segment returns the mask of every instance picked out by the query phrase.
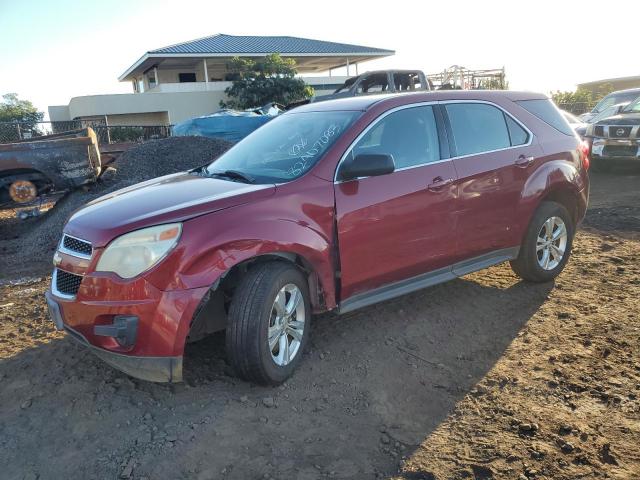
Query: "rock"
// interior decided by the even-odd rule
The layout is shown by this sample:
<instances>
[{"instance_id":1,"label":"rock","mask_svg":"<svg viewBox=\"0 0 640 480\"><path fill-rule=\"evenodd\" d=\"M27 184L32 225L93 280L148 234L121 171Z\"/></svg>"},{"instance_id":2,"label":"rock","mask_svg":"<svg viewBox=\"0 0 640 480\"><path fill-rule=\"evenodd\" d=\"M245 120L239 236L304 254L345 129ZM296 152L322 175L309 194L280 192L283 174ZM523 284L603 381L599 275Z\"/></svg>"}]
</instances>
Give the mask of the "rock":
<instances>
[{"instance_id":1,"label":"rock","mask_svg":"<svg viewBox=\"0 0 640 480\"><path fill-rule=\"evenodd\" d=\"M619 465L617 458L612 450L611 446L608 442L602 446L600 453L600 458L603 463L614 465Z\"/></svg>"},{"instance_id":2,"label":"rock","mask_svg":"<svg viewBox=\"0 0 640 480\"><path fill-rule=\"evenodd\" d=\"M264 397L262 400L263 405L268 408L272 408L275 407L275 399L272 397Z\"/></svg>"},{"instance_id":3,"label":"rock","mask_svg":"<svg viewBox=\"0 0 640 480\"><path fill-rule=\"evenodd\" d=\"M148 412L144 414L143 418L145 421L149 421L152 420L152 415Z\"/></svg>"},{"instance_id":4,"label":"rock","mask_svg":"<svg viewBox=\"0 0 640 480\"><path fill-rule=\"evenodd\" d=\"M538 430L539 426L535 423L521 423L518 427L519 431L522 433L530 433L528 434L534 433Z\"/></svg>"},{"instance_id":5,"label":"rock","mask_svg":"<svg viewBox=\"0 0 640 480\"><path fill-rule=\"evenodd\" d=\"M564 424L566 425L562 425L559 429L559 433L562 435L566 435L571 433L573 429L571 425L570 425Z\"/></svg>"},{"instance_id":6,"label":"rock","mask_svg":"<svg viewBox=\"0 0 640 480\"><path fill-rule=\"evenodd\" d=\"M557 317L560 319L566 319L570 318L570 313L565 311L564 311L557 313Z\"/></svg>"},{"instance_id":7,"label":"rock","mask_svg":"<svg viewBox=\"0 0 640 480\"><path fill-rule=\"evenodd\" d=\"M561 450L565 453L570 453L574 451L575 449L575 447L569 442L564 442L561 447Z\"/></svg>"},{"instance_id":8,"label":"rock","mask_svg":"<svg viewBox=\"0 0 640 480\"><path fill-rule=\"evenodd\" d=\"M20 406L21 409L25 409L29 408L32 404L32 399L28 399L24 401Z\"/></svg>"},{"instance_id":9,"label":"rock","mask_svg":"<svg viewBox=\"0 0 640 480\"><path fill-rule=\"evenodd\" d=\"M248 396L246 395L242 395L244 396L241 396L239 400L241 401L239 402L246 403L248 400Z\"/></svg>"},{"instance_id":10,"label":"rock","mask_svg":"<svg viewBox=\"0 0 640 480\"><path fill-rule=\"evenodd\" d=\"M385 444L385 445L390 443L390 439L388 435L384 434L380 437L380 439L381 443Z\"/></svg>"}]
</instances>

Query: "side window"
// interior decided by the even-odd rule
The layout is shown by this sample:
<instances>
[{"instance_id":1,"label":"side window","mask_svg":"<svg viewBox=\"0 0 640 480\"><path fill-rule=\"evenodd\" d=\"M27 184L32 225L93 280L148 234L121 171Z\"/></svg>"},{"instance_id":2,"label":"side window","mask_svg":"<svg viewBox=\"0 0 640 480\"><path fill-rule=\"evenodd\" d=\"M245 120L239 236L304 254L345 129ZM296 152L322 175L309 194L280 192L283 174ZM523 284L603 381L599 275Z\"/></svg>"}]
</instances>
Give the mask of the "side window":
<instances>
[{"instance_id":1,"label":"side window","mask_svg":"<svg viewBox=\"0 0 640 480\"><path fill-rule=\"evenodd\" d=\"M389 90L388 78L386 73L381 73L377 74L373 74L362 79L357 87L356 94L367 94L384 92Z\"/></svg>"},{"instance_id":2,"label":"side window","mask_svg":"<svg viewBox=\"0 0 640 480\"><path fill-rule=\"evenodd\" d=\"M352 154L356 155L365 153L376 154L388 154L392 155L397 169L425 164L440 160L440 153L437 129L433 108L429 106L420 106L400 110L388 115L381 120L363 136L353 148Z\"/></svg>"},{"instance_id":3,"label":"side window","mask_svg":"<svg viewBox=\"0 0 640 480\"><path fill-rule=\"evenodd\" d=\"M394 73L394 83L396 91L407 91L420 90L422 87L419 74L416 72L403 72L401 73Z\"/></svg>"},{"instance_id":4,"label":"side window","mask_svg":"<svg viewBox=\"0 0 640 480\"><path fill-rule=\"evenodd\" d=\"M564 117L561 115L560 111L550 99L535 99L533 100L529 100L515 101L521 106L534 115L543 121L556 129L562 133L569 136L575 136L575 132Z\"/></svg>"},{"instance_id":5,"label":"side window","mask_svg":"<svg viewBox=\"0 0 640 480\"><path fill-rule=\"evenodd\" d=\"M455 103L445 105L451 126L458 156L466 155L502 149L512 146L503 111L491 105L480 103Z\"/></svg>"},{"instance_id":6,"label":"side window","mask_svg":"<svg viewBox=\"0 0 640 480\"><path fill-rule=\"evenodd\" d=\"M514 146L522 145L526 144L529 138L529 134L515 121L509 115L505 115L511 142L511 145Z\"/></svg>"}]
</instances>

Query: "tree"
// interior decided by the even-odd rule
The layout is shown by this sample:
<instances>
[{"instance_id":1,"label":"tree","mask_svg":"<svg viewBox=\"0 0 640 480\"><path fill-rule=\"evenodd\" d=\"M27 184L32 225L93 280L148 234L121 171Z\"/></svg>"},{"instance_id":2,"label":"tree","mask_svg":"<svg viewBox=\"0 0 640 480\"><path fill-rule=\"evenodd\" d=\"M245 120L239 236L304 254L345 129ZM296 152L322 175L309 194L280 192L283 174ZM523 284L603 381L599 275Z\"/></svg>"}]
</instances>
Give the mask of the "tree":
<instances>
[{"instance_id":1,"label":"tree","mask_svg":"<svg viewBox=\"0 0 640 480\"><path fill-rule=\"evenodd\" d=\"M278 53L268 55L263 59L256 61L249 59L234 57L227 67L235 78L232 85L224 90L229 100L220 102L220 106L224 108L243 109L257 108L271 102L279 103L284 105L310 98L313 94L313 89L301 79L295 77L297 72L295 61L290 58L282 58Z\"/></svg>"},{"instance_id":2,"label":"tree","mask_svg":"<svg viewBox=\"0 0 640 480\"><path fill-rule=\"evenodd\" d=\"M579 88L575 91L556 91L551 93L552 100L561 108L575 114L580 114L589 111L602 98L613 91L613 87L609 84L605 84L597 89L595 92L588 90Z\"/></svg>"},{"instance_id":3,"label":"tree","mask_svg":"<svg viewBox=\"0 0 640 480\"><path fill-rule=\"evenodd\" d=\"M39 135L38 124L44 118L44 113L38 111L36 107L28 100L19 100L17 93L8 93L3 95L0 104L0 142L8 142L20 140L27 131L34 135Z\"/></svg>"},{"instance_id":4,"label":"tree","mask_svg":"<svg viewBox=\"0 0 640 480\"><path fill-rule=\"evenodd\" d=\"M27 100L19 100L17 93L7 93L2 96L2 102L0 102L0 122L15 122L25 124L25 126L31 129L35 128L37 122L41 122L44 116L44 112L39 112L32 102Z\"/></svg>"}]
</instances>

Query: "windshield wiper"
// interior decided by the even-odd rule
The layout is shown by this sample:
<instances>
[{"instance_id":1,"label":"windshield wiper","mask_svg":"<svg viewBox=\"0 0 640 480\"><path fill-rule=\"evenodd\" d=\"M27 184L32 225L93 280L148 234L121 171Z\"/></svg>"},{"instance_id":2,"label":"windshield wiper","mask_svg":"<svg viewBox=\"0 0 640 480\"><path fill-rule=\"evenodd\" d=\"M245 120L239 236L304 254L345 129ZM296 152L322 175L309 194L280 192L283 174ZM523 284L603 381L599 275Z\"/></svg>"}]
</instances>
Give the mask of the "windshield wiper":
<instances>
[{"instance_id":1,"label":"windshield wiper","mask_svg":"<svg viewBox=\"0 0 640 480\"><path fill-rule=\"evenodd\" d=\"M223 171L215 172L210 172L209 175L216 177L227 178L233 180L239 180L245 183L251 184L255 183L255 179L251 176L245 173L239 171L233 170L227 170Z\"/></svg>"}]
</instances>

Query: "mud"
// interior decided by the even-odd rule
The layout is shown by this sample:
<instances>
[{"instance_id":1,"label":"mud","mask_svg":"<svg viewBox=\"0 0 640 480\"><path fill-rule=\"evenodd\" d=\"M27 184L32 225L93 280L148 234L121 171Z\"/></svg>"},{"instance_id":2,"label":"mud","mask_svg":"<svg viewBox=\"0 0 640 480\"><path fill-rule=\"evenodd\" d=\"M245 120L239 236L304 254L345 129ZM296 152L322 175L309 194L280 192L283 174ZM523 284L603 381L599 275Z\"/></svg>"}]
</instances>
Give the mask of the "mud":
<instances>
[{"instance_id":1,"label":"mud","mask_svg":"<svg viewBox=\"0 0 640 480\"><path fill-rule=\"evenodd\" d=\"M327 315L315 318L310 346L296 375L280 388L256 387L231 377L224 355L224 337L218 334L188 347L184 384L170 386L137 381L112 369L52 327L42 298L49 277L21 285L0 287L0 461L2 478L79 479L127 478L138 479L310 479L333 478L368 479L515 479L640 478L640 325L640 234L634 226L635 206L640 205L639 174L592 175L592 208L576 239L574 254L565 271L554 283L534 285L519 281L506 264L341 317Z\"/></svg>"}]
</instances>

